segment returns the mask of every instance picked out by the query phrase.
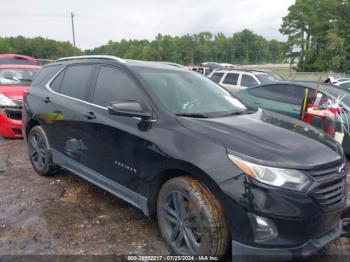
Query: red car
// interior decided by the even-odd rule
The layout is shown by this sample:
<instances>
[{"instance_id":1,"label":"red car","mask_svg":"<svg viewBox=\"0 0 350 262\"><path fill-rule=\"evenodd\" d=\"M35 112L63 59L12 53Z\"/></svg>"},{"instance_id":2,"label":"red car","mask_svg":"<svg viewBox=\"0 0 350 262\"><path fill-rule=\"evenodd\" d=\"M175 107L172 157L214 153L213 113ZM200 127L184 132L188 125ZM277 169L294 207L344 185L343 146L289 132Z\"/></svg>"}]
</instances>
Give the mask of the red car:
<instances>
[{"instance_id":1,"label":"red car","mask_svg":"<svg viewBox=\"0 0 350 262\"><path fill-rule=\"evenodd\" d=\"M26 90L31 83L33 77L38 70L40 70L40 66L30 65L17 64L15 65L0 65L0 135L9 138L23 138L21 128L22 123L21 116L22 103L25 90Z\"/></svg>"},{"instance_id":2,"label":"red car","mask_svg":"<svg viewBox=\"0 0 350 262\"><path fill-rule=\"evenodd\" d=\"M32 57L24 55L10 54L0 54L0 65L5 64L20 64L35 65L39 65L39 63L37 60Z\"/></svg>"}]
</instances>

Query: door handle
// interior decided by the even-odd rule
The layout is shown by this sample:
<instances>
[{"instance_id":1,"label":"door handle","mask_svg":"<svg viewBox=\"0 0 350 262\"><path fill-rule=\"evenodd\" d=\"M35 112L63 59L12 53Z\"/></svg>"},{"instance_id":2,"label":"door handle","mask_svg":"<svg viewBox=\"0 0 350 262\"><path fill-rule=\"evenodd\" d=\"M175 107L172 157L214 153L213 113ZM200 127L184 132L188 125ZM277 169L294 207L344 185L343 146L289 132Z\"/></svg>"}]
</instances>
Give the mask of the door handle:
<instances>
[{"instance_id":1,"label":"door handle","mask_svg":"<svg viewBox=\"0 0 350 262\"><path fill-rule=\"evenodd\" d=\"M52 102L51 101L50 97L46 97L42 99L44 100L43 101L46 103Z\"/></svg>"},{"instance_id":2,"label":"door handle","mask_svg":"<svg viewBox=\"0 0 350 262\"><path fill-rule=\"evenodd\" d=\"M254 102L255 105L260 106L261 106L261 103L257 102Z\"/></svg>"},{"instance_id":3,"label":"door handle","mask_svg":"<svg viewBox=\"0 0 350 262\"><path fill-rule=\"evenodd\" d=\"M92 119L96 119L96 116L94 112L84 112L83 114L87 119L91 120Z\"/></svg>"}]
</instances>

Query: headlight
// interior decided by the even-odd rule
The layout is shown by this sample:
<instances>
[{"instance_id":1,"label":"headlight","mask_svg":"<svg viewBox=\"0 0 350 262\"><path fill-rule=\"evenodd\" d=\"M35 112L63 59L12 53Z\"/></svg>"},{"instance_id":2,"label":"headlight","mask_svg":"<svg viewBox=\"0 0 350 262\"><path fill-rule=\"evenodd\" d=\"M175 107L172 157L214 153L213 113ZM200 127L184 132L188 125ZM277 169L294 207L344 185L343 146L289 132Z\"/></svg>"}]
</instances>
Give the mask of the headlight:
<instances>
[{"instance_id":1,"label":"headlight","mask_svg":"<svg viewBox=\"0 0 350 262\"><path fill-rule=\"evenodd\" d=\"M290 169L283 169L264 166L251 163L236 157L232 155L228 155L229 159L245 173L254 179L258 181L272 186L284 188L299 191L303 190L310 185L311 181L307 176L296 170Z\"/></svg>"},{"instance_id":2,"label":"headlight","mask_svg":"<svg viewBox=\"0 0 350 262\"><path fill-rule=\"evenodd\" d=\"M0 94L0 107L11 106L16 106L16 103L15 103L10 99L6 96L2 94Z\"/></svg>"}]
</instances>

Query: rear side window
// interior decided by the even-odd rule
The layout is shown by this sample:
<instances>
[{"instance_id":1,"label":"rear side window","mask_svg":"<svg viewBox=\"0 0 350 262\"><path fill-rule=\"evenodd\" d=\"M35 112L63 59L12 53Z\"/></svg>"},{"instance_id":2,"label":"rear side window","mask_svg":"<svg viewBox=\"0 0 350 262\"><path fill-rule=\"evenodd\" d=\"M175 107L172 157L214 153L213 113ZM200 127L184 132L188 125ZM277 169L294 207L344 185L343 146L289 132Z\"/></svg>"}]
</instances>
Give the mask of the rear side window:
<instances>
[{"instance_id":1,"label":"rear side window","mask_svg":"<svg viewBox=\"0 0 350 262\"><path fill-rule=\"evenodd\" d=\"M261 98L275 101L285 103L291 104L291 99L290 94L291 88L294 86L284 85L272 85L270 86L266 86L258 87L248 90L249 93L254 96Z\"/></svg>"},{"instance_id":2,"label":"rear side window","mask_svg":"<svg viewBox=\"0 0 350 262\"><path fill-rule=\"evenodd\" d=\"M225 73L215 73L209 78L216 83L219 83L221 79L224 74Z\"/></svg>"},{"instance_id":3,"label":"rear side window","mask_svg":"<svg viewBox=\"0 0 350 262\"><path fill-rule=\"evenodd\" d=\"M58 92L60 91L61 84L63 79L64 73L64 71L59 74L59 75L55 77L55 79L51 82L50 87L53 91Z\"/></svg>"},{"instance_id":4,"label":"rear side window","mask_svg":"<svg viewBox=\"0 0 350 262\"><path fill-rule=\"evenodd\" d=\"M72 66L69 66L65 71L64 77L62 83L61 89L61 93L68 96L79 99L84 100L86 96L89 83L89 81L92 71L94 67L93 65L76 65Z\"/></svg>"},{"instance_id":5,"label":"rear side window","mask_svg":"<svg viewBox=\"0 0 350 262\"><path fill-rule=\"evenodd\" d=\"M35 76L33 80L32 85L38 85L45 84L58 72L61 65L55 65L51 66L47 66L42 68Z\"/></svg>"},{"instance_id":6,"label":"rear side window","mask_svg":"<svg viewBox=\"0 0 350 262\"><path fill-rule=\"evenodd\" d=\"M223 84L236 85L237 85L238 80L239 76L239 74L235 73L228 73L225 78L223 82Z\"/></svg>"},{"instance_id":7,"label":"rear side window","mask_svg":"<svg viewBox=\"0 0 350 262\"><path fill-rule=\"evenodd\" d=\"M250 87L258 85L258 83L252 76L245 74L242 75L241 86L246 87Z\"/></svg>"},{"instance_id":8,"label":"rear side window","mask_svg":"<svg viewBox=\"0 0 350 262\"><path fill-rule=\"evenodd\" d=\"M144 101L144 97L142 92L137 86L135 82L123 71L112 67L102 66L99 73L97 80L93 99L93 103L101 106L105 107L111 102L119 100L134 100L140 102Z\"/></svg>"}]
</instances>

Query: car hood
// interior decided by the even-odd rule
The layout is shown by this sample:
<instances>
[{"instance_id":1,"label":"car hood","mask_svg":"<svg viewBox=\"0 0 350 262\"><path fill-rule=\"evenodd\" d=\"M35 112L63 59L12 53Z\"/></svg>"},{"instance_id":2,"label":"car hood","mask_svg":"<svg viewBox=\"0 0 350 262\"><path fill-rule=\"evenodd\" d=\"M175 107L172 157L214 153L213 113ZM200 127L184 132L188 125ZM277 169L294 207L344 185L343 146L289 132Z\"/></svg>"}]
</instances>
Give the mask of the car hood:
<instances>
[{"instance_id":1,"label":"car hood","mask_svg":"<svg viewBox=\"0 0 350 262\"><path fill-rule=\"evenodd\" d=\"M265 110L260 109L252 114L246 114L238 116L205 119L182 117L177 117L178 122L185 127L203 135L211 138L225 145L229 153L255 163L269 166L302 169L312 169L317 167L326 166L342 161L342 154L337 143L326 134L313 127L295 119Z\"/></svg>"},{"instance_id":2,"label":"car hood","mask_svg":"<svg viewBox=\"0 0 350 262\"><path fill-rule=\"evenodd\" d=\"M25 90L29 89L28 88L28 86L13 85L9 86L0 85L0 93L3 94L11 99L18 100L22 100L24 95Z\"/></svg>"}]
</instances>

